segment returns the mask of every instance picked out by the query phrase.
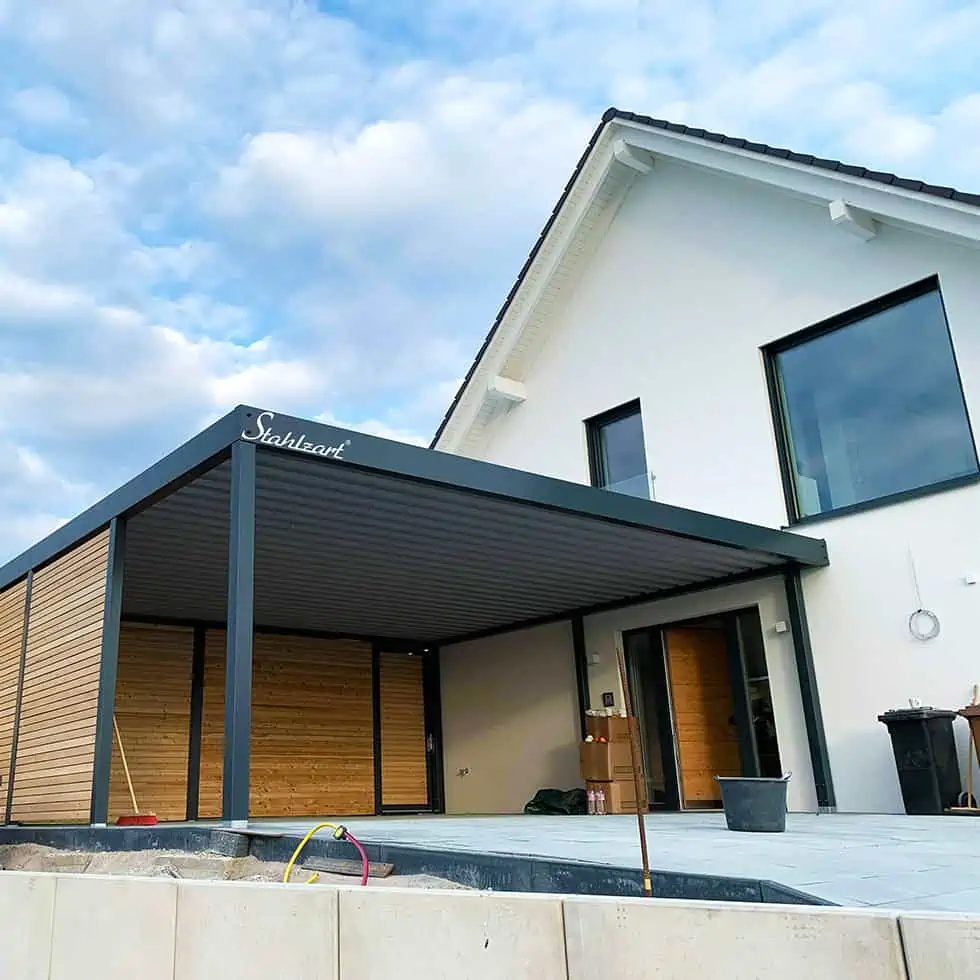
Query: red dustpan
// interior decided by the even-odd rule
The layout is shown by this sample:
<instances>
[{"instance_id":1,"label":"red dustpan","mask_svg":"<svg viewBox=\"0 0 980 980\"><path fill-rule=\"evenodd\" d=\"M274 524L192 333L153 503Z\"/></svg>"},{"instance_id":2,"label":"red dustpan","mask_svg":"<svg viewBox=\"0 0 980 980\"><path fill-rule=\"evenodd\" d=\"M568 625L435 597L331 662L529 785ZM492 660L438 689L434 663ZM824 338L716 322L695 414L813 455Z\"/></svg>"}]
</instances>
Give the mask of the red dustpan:
<instances>
[{"instance_id":1,"label":"red dustpan","mask_svg":"<svg viewBox=\"0 0 980 980\"><path fill-rule=\"evenodd\" d=\"M134 813L120 816L116 822L116 826L152 826L157 824L158 820L155 814L147 813L140 813L121 737L115 715L113 715L113 723L116 739L119 747L120 755L126 778Z\"/></svg>"}]
</instances>

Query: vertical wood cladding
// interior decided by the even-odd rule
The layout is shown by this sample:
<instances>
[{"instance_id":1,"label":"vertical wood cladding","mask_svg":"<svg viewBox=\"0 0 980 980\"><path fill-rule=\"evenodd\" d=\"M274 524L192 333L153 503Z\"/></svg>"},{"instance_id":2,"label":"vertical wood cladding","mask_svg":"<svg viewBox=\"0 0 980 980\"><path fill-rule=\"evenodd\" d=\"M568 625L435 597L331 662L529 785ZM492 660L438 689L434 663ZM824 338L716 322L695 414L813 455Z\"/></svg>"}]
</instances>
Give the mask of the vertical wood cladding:
<instances>
[{"instance_id":1,"label":"vertical wood cladding","mask_svg":"<svg viewBox=\"0 0 980 980\"><path fill-rule=\"evenodd\" d=\"M193 632L190 628L123 623L120 636L115 714L140 811L154 813L160 820L185 820L186 812ZM118 741L114 732L110 787L109 822L133 810L121 760Z\"/></svg>"},{"instance_id":2,"label":"vertical wood cladding","mask_svg":"<svg viewBox=\"0 0 980 980\"><path fill-rule=\"evenodd\" d=\"M422 669L424 664L421 656L382 652L380 656L382 792L383 804L387 806L408 805L426 805L428 798L428 785Z\"/></svg>"},{"instance_id":3,"label":"vertical wood cladding","mask_svg":"<svg viewBox=\"0 0 980 980\"><path fill-rule=\"evenodd\" d=\"M371 647L363 642L265 634L255 635L253 658L250 813L254 817L330 814L356 815L374 813ZM225 632L209 630L206 643L201 755L200 818L220 817L223 751Z\"/></svg>"},{"instance_id":4,"label":"vertical wood cladding","mask_svg":"<svg viewBox=\"0 0 980 980\"><path fill-rule=\"evenodd\" d=\"M33 580L12 813L12 820L23 822L87 821L90 813L109 536L106 529L35 573Z\"/></svg>"},{"instance_id":5,"label":"vertical wood cladding","mask_svg":"<svg viewBox=\"0 0 980 980\"><path fill-rule=\"evenodd\" d=\"M7 792L7 783L13 739L21 655L26 591L26 581L22 580L0 593L0 815L5 811Z\"/></svg>"}]
</instances>

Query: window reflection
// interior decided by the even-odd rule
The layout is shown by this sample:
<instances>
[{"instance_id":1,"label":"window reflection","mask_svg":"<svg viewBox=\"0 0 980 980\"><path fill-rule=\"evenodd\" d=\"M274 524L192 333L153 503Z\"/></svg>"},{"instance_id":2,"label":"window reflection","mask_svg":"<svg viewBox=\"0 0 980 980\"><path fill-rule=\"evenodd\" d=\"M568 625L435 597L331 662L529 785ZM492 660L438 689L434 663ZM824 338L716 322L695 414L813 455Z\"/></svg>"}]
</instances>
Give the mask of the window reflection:
<instances>
[{"instance_id":1,"label":"window reflection","mask_svg":"<svg viewBox=\"0 0 980 980\"><path fill-rule=\"evenodd\" d=\"M977 460L939 292L934 290L778 353L775 358L799 516L817 515L975 473Z\"/></svg>"}]
</instances>

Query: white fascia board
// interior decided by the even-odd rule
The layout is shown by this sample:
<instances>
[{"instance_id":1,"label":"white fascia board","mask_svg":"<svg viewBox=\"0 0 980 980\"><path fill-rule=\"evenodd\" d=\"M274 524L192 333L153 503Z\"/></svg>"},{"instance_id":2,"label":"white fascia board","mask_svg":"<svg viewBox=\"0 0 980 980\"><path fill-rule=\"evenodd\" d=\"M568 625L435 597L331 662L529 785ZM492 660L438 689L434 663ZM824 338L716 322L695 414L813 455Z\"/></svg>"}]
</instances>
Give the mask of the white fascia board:
<instances>
[{"instance_id":1,"label":"white fascia board","mask_svg":"<svg viewBox=\"0 0 980 980\"><path fill-rule=\"evenodd\" d=\"M519 338L529 315L547 289L555 273L561 266L570 248L583 231L583 220L603 190L612 168L617 162L612 150L612 141L608 135L593 148L592 158L583 169L578 178L580 184L565 202L560 215L527 273L473 374L435 448L450 452L458 451L478 417L488 391L488 379L504 374L504 365Z\"/></svg>"},{"instance_id":2,"label":"white fascia board","mask_svg":"<svg viewBox=\"0 0 980 980\"><path fill-rule=\"evenodd\" d=\"M667 159L672 159L709 170L743 178L792 193L801 198L826 206L832 201L845 198L849 206L898 226L956 240L973 247L980 247L980 209L964 203L921 194L901 188L879 184L845 174L824 171L799 163L720 144L708 143L698 138L652 129L636 122L619 121L620 137L631 148Z\"/></svg>"},{"instance_id":3,"label":"white fascia board","mask_svg":"<svg viewBox=\"0 0 980 980\"><path fill-rule=\"evenodd\" d=\"M653 168L653 160L649 154L637 152L622 139L618 139L613 142L612 151L613 155L618 162L640 174L649 173Z\"/></svg>"},{"instance_id":4,"label":"white fascia board","mask_svg":"<svg viewBox=\"0 0 980 980\"><path fill-rule=\"evenodd\" d=\"M869 241L876 237L878 231L875 219L862 210L854 207L842 199L838 199L830 202L829 207L830 218L834 225L864 241Z\"/></svg>"},{"instance_id":5,"label":"white fascia board","mask_svg":"<svg viewBox=\"0 0 980 980\"><path fill-rule=\"evenodd\" d=\"M527 400L526 386L521 382L498 375L490 379L487 388L487 392L489 396L499 401L511 404L520 404Z\"/></svg>"}]
</instances>

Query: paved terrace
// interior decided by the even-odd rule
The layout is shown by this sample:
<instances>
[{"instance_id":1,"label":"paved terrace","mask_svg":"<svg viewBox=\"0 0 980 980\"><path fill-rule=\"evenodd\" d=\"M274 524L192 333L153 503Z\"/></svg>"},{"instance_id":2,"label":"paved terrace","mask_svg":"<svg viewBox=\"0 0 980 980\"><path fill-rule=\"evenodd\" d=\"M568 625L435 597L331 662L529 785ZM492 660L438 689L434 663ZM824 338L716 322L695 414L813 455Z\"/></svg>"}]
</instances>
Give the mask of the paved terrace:
<instances>
[{"instance_id":1,"label":"paved terrace","mask_svg":"<svg viewBox=\"0 0 980 980\"><path fill-rule=\"evenodd\" d=\"M773 835L737 834L728 831L721 813L650 814L646 820L651 867L657 870L770 879L841 905L929 911L980 912L980 818L831 814L789 814L786 833ZM450 850L557 858L639 868L640 856L635 816L569 817L519 816L493 817L422 817L350 818L343 822L362 840ZM300 821L252 821L254 828L302 835L316 822L313 818Z\"/></svg>"}]
</instances>

